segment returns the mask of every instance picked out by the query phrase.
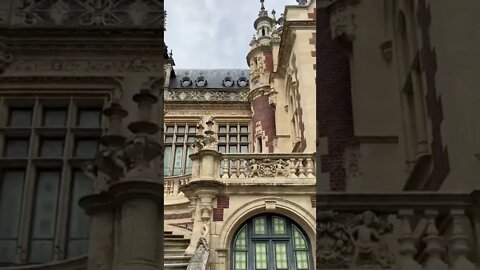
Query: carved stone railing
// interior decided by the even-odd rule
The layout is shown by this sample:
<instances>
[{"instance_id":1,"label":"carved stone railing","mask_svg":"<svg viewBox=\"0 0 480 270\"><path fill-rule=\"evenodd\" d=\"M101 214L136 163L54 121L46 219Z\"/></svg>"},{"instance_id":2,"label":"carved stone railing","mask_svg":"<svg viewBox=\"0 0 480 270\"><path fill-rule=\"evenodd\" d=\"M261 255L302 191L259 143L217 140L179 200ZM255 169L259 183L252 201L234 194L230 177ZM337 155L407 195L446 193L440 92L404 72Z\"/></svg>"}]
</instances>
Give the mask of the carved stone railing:
<instances>
[{"instance_id":1,"label":"carved stone railing","mask_svg":"<svg viewBox=\"0 0 480 270\"><path fill-rule=\"evenodd\" d=\"M220 174L222 179L245 178L315 178L315 158L314 154L308 153L293 153L255 154L248 153L250 154L223 154L220 166Z\"/></svg>"},{"instance_id":2,"label":"carved stone railing","mask_svg":"<svg viewBox=\"0 0 480 270\"><path fill-rule=\"evenodd\" d=\"M189 182L191 178L191 174L186 175L177 176L169 177L165 177L164 180L164 196L176 196L180 193L179 188L189 183Z\"/></svg>"},{"instance_id":3,"label":"carved stone railing","mask_svg":"<svg viewBox=\"0 0 480 270\"><path fill-rule=\"evenodd\" d=\"M407 270L424 269L439 270L443 269L474 270L480 265L480 250L478 246L480 239L480 211L478 201L480 191L467 194L444 194L432 192L411 192L397 194L367 194L333 193L318 194L317 200L317 269L358 269L369 268L380 269L385 268Z\"/></svg>"}]
</instances>

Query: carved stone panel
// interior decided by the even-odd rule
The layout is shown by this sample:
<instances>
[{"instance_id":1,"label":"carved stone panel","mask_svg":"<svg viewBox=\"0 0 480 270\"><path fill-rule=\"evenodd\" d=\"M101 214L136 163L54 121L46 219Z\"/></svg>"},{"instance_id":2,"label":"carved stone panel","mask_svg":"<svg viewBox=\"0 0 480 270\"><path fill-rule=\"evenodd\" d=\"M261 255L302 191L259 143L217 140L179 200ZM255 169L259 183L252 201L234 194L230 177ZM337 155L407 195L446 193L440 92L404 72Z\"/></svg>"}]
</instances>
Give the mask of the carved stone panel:
<instances>
[{"instance_id":1,"label":"carved stone panel","mask_svg":"<svg viewBox=\"0 0 480 270\"><path fill-rule=\"evenodd\" d=\"M317 251L318 265L321 268L340 269L359 268L388 268L394 264L394 256L387 244L386 235L392 233L393 230L392 225L387 222L387 216L377 215L370 211L366 211L360 214L350 213L324 212L319 214L317 218L317 232L319 236L317 243Z\"/></svg>"},{"instance_id":2,"label":"carved stone panel","mask_svg":"<svg viewBox=\"0 0 480 270\"><path fill-rule=\"evenodd\" d=\"M227 91L217 90L169 90L165 92L165 101L192 101L197 102L208 101L239 102L248 102L247 96L248 94L248 90Z\"/></svg>"},{"instance_id":3,"label":"carved stone panel","mask_svg":"<svg viewBox=\"0 0 480 270\"><path fill-rule=\"evenodd\" d=\"M73 27L90 28L94 27L135 28L157 28L162 29L164 26L164 13L162 1L158 0L10 0L9 4L11 12L10 22L3 15L3 20L1 23L16 27L34 27L49 28L56 27L69 28Z\"/></svg>"}]
</instances>

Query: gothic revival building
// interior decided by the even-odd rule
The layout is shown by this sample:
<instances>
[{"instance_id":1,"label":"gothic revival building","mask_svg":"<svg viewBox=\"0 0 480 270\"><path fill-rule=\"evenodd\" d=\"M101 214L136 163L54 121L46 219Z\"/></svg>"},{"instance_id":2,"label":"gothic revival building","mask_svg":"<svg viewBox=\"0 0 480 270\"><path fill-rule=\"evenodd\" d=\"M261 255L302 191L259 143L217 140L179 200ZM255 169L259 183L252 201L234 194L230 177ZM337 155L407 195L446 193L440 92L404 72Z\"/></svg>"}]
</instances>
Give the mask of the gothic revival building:
<instances>
[{"instance_id":1,"label":"gothic revival building","mask_svg":"<svg viewBox=\"0 0 480 270\"><path fill-rule=\"evenodd\" d=\"M185 70L175 69L173 59L168 59L165 86L165 152L164 157L165 193L165 268L172 269L178 267L184 269L197 248L200 239L205 239L210 256L208 262L211 269L315 269L315 218L314 199L316 190L315 165L315 73L314 40L315 36L314 1L286 7L285 13L280 16L268 12L261 0L261 8L253 25L256 32L250 43L250 50L246 58L249 70Z\"/></svg>"},{"instance_id":2,"label":"gothic revival building","mask_svg":"<svg viewBox=\"0 0 480 270\"><path fill-rule=\"evenodd\" d=\"M12 1L0 3L1 28L0 125L0 264L3 269L182 269L202 264L214 269L315 269L315 214L313 201L315 194L315 112L314 1L287 7L282 15L267 12L262 1L258 17L253 24L256 34L250 42L251 49L246 58L249 70L176 70L161 41L163 7L159 1L73 1Z\"/></svg>"}]
</instances>

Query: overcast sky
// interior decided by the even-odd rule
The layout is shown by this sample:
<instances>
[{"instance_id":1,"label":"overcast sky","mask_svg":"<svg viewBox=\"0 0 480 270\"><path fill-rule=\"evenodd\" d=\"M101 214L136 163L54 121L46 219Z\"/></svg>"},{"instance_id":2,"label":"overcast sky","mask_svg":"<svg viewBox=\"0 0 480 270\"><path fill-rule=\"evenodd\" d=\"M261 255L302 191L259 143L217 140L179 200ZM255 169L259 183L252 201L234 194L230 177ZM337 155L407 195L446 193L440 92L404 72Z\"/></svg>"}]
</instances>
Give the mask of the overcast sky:
<instances>
[{"instance_id":1,"label":"overcast sky","mask_svg":"<svg viewBox=\"0 0 480 270\"><path fill-rule=\"evenodd\" d=\"M260 0L165 0L165 8L167 12L167 20L165 38L168 48L173 50L173 56L177 69L201 69L224 68L228 69L247 68L246 60L245 58L249 50L249 43L254 33L253 22L257 18L260 7ZM275 8L277 18L283 13L285 5L297 5L296 0L265 0L265 6L269 13Z\"/></svg>"}]
</instances>

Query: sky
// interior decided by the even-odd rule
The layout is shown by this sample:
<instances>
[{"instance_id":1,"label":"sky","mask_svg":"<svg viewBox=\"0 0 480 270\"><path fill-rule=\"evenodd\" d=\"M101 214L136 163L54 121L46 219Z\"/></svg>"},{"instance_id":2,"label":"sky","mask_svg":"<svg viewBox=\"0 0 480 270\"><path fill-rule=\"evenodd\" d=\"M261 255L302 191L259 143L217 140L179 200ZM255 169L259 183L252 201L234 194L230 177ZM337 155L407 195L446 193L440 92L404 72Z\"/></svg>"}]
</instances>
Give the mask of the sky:
<instances>
[{"instance_id":1,"label":"sky","mask_svg":"<svg viewBox=\"0 0 480 270\"><path fill-rule=\"evenodd\" d=\"M165 0L165 9L167 13L165 39L169 52L172 48L176 69L214 69L218 68L233 69L247 69L246 56L249 50L249 44L255 31L252 24L258 15L260 8L260 0ZM284 11L285 5L297 5L296 0L265 0L265 8L270 12L275 9L277 19Z\"/></svg>"}]
</instances>

